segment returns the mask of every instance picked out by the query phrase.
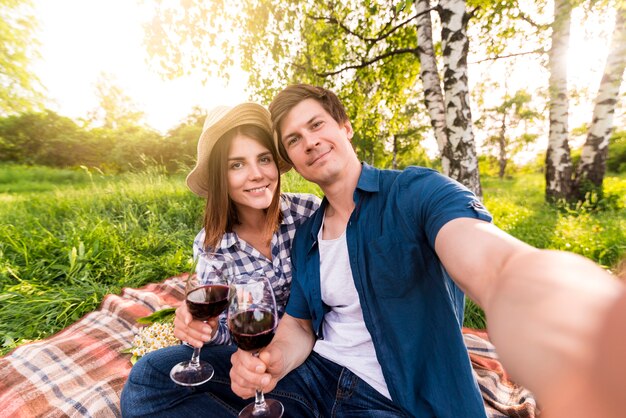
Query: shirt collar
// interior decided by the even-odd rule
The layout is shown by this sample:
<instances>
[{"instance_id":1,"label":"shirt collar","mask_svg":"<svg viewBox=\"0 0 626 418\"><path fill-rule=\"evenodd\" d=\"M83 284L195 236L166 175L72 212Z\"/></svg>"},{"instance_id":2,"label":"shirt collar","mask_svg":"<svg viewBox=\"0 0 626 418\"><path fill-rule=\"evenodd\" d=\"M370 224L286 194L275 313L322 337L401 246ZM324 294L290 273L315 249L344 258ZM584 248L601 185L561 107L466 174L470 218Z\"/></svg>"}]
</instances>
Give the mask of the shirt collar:
<instances>
[{"instance_id":1,"label":"shirt collar","mask_svg":"<svg viewBox=\"0 0 626 418\"><path fill-rule=\"evenodd\" d=\"M380 170L377 169L371 166L366 163L362 163L362 170L356 188L363 191L370 192L379 192L379 180Z\"/></svg>"},{"instance_id":2,"label":"shirt collar","mask_svg":"<svg viewBox=\"0 0 626 418\"><path fill-rule=\"evenodd\" d=\"M290 225L295 223L295 220L290 209L290 205L287 198L283 195L281 193L280 200L280 209L282 213L282 220L281 225Z\"/></svg>"},{"instance_id":3,"label":"shirt collar","mask_svg":"<svg viewBox=\"0 0 626 418\"><path fill-rule=\"evenodd\" d=\"M279 203L282 216L282 220L281 225L290 225L295 223L295 220L293 216L286 198L281 194ZM233 246L238 243L238 238L236 233L231 231L224 233L219 243L218 244L217 248L222 249L227 249Z\"/></svg>"},{"instance_id":4,"label":"shirt collar","mask_svg":"<svg viewBox=\"0 0 626 418\"><path fill-rule=\"evenodd\" d=\"M368 192L379 192L379 182L380 170L377 169L363 162L362 165L362 170L357 183L356 189ZM326 208L328 204L328 200L324 197L318 210L313 214L312 218L311 238L313 243L317 242L317 237L323 221Z\"/></svg>"}]
</instances>

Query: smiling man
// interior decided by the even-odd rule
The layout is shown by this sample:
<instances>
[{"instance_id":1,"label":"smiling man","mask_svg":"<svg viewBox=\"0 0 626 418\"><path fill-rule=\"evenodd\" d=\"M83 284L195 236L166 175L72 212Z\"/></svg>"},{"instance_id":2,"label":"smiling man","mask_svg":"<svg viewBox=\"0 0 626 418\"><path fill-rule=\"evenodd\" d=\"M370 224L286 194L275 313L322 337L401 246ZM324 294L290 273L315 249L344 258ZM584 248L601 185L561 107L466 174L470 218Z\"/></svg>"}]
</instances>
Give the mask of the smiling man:
<instances>
[{"instance_id":1,"label":"smiling man","mask_svg":"<svg viewBox=\"0 0 626 418\"><path fill-rule=\"evenodd\" d=\"M231 383L234 393L247 399L259 386L284 402L287 416L348 416L485 417L485 409L472 372L461 331L465 293L482 307L487 315L490 334L508 370L549 405L549 400L580 389L577 383L595 360L594 344L602 323L625 288L589 260L567 253L538 250L503 232L491 223L491 215L471 192L458 183L428 168L410 167L402 171L380 170L360 163L350 143L354 133L342 104L332 92L316 86L291 85L277 95L270 107L279 153L306 179L319 185L326 196L320 209L297 232L292 252L293 280L289 304L273 340L257 358L239 349L232 357Z\"/></svg>"}]
</instances>

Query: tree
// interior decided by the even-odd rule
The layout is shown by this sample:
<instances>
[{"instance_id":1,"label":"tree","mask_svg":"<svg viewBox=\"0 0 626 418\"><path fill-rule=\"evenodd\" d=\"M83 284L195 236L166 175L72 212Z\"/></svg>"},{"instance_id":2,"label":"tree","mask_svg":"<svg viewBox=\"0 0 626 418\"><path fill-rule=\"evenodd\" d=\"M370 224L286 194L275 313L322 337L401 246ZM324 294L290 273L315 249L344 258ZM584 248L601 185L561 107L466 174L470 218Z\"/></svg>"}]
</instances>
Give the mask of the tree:
<instances>
[{"instance_id":1,"label":"tree","mask_svg":"<svg viewBox=\"0 0 626 418\"><path fill-rule=\"evenodd\" d=\"M177 76L192 67L207 72L213 66L217 66L219 74L225 75L238 56L242 67L250 74L249 83L257 99L265 102L288 82L301 81L324 85L336 91L346 104L358 135L356 144L360 157L373 162L377 153L385 149L393 133L385 130L386 120L381 119L381 114L403 114L402 108L420 93L417 83L420 66L418 55L441 53L444 69L442 78L435 74L436 66L431 66L431 79L423 84L434 92L443 77L444 93L438 104L439 114L433 122L440 142L445 173L465 184L477 193L481 193L467 92L467 44L466 27L469 16L462 0L444 0L435 8L431 8L429 2L407 0L402 2L345 0L338 2L260 0L256 2L231 2L215 1L210 5L205 2L188 0L179 2L158 3L154 18L147 28L149 52L168 76ZM426 48L418 52L418 22L430 23L430 10L436 10L442 18L442 49ZM236 43L227 37L234 32L239 35ZM206 51L219 48L216 55ZM430 94L426 104L431 109ZM445 114L445 128L440 119ZM445 140L439 133L445 129Z\"/></svg>"},{"instance_id":2,"label":"tree","mask_svg":"<svg viewBox=\"0 0 626 418\"><path fill-rule=\"evenodd\" d=\"M551 201L562 199L570 199L571 191L572 163L568 139L568 109L567 70L566 59L569 42L572 7L572 0L554 0L554 21L552 25L552 43L549 54L549 67L550 71L549 92L550 99L549 103L550 123L548 146L546 157L546 200Z\"/></svg>"},{"instance_id":3,"label":"tree","mask_svg":"<svg viewBox=\"0 0 626 418\"><path fill-rule=\"evenodd\" d=\"M496 149L499 168L498 174L501 179L504 177L506 169L510 159L520 151L528 144L533 142L537 139L537 135L529 133L527 123L535 120L541 118L541 114L530 106L532 99L530 94L524 90L517 90L513 96L506 94L501 104L495 107L486 110L483 118L476 124L480 126L489 126L491 131L495 129L496 133L488 137L485 143L486 147ZM513 128L514 132L510 133Z\"/></svg>"},{"instance_id":4,"label":"tree","mask_svg":"<svg viewBox=\"0 0 626 418\"><path fill-rule=\"evenodd\" d=\"M0 57L0 115L30 110L41 101L41 94L38 90L38 79L29 68L30 63L37 57L37 43L33 35L37 23L31 13L32 2L28 0L0 0Z\"/></svg>"},{"instance_id":5,"label":"tree","mask_svg":"<svg viewBox=\"0 0 626 418\"><path fill-rule=\"evenodd\" d=\"M99 107L91 111L89 117L90 122L99 124L103 127L109 129L116 129L125 127L140 126L144 117L144 113L138 110L136 105L130 96L126 95L121 87L117 84L114 76L110 74L102 73L96 83L96 94L99 100Z\"/></svg>"},{"instance_id":6,"label":"tree","mask_svg":"<svg viewBox=\"0 0 626 418\"><path fill-rule=\"evenodd\" d=\"M616 6L616 20L602 80L596 98L592 121L582 152L579 164L577 165L573 188L574 197L578 200L585 200L585 193L588 188L601 188L605 173L610 139L613 128L613 118L626 65L626 4L622 2Z\"/></svg>"},{"instance_id":7,"label":"tree","mask_svg":"<svg viewBox=\"0 0 626 418\"><path fill-rule=\"evenodd\" d=\"M626 25L625 21L626 7L621 0L612 3L617 11L611 46L609 50L603 77L598 93L593 114L593 118L578 166L574 170L568 142L568 123L567 70L564 60L568 46L572 8L579 3L575 0L556 0L555 5L555 13L550 54L550 134L546 160L546 200L551 201L563 200L568 201L584 201L588 190L594 189L601 194L602 182L604 177L610 136L613 128L613 117L626 64ZM605 6L611 2L590 1L590 6L596 5Z\"/></svg>"},{"instance_id":8,"label":"tree","mask_svg":"<svg viewBox=\"0 0 626 418\"><path fill-rule=\"evenodd\" d=\"M464 0L441 0L438 8L442 26L442 38L446 125L446 135L447 139L442 154L442 165L444 174L456 179L467 186L482 198L482 190L480 182L469 100L469 89L467 77L467 57L469 46L469 41L467 37L467 22L469 18Z\"/></svg>"},{"instance_id":9,"label":"tree","mask_svg":"<svg viewBox=\"0 0 626 418\"><path fill-rule=\"evenodd\" d=\"M0 161L8 161L26 164L36 164L52 166L65 166L74 164L77 150L71 145L82 142L77 140L80 129L71 119L61 116L50 110L40 112L27 112L16 115L11 115L0 119Z\"/></svg>"}]
</instances>

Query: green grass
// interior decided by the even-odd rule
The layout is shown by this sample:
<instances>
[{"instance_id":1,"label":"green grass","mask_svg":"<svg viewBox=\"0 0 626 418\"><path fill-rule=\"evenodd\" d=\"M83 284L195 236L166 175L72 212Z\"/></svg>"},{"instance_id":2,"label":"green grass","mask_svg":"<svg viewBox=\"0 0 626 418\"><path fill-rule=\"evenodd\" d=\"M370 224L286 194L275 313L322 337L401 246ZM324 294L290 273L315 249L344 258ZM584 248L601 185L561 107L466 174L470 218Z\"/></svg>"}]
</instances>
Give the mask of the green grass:
<instances>
[{"instance_id":1,"label":"green grass","mask_svg":"<svg viewBox=\"0 0 626 418\"><path fill-rule=\"evenodd\" d=\"M24 341L42 338L62 329L98 307L105 294L120 292L123 287L136 287L186 271L190 264L192 239L201 227L203 201L187 190L183 174L168 176L155 167L141 173L107 176L86 170L60 170L35 167L0 166L0 341L2 354ZM584 255L607 267L613 266L625 252L626 210L626 177L607 179L607 192L619 197L621 209L601 212L584 211L580 214L556 209L543 203L543 181L539 175L507 180L483 179L485 203L495 216L497 225L517 237L538 247L570 250ZM283 190L319 193L317 189L291 171L283 179ZM469 302L466 312L466 326L484 326L482 311Z\"/></svg>"}]
</instances>

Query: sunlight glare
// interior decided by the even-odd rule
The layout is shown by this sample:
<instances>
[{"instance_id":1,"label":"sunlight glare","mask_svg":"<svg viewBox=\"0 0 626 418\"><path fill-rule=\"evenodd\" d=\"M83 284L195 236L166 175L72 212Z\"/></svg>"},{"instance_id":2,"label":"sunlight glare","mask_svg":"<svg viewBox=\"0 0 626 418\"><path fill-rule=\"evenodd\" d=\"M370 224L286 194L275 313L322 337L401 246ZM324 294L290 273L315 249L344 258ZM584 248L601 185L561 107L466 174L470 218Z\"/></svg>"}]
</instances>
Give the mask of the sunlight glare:
<instances>
[{"instance_id":1,"label":"sunlight glare","mask_svg":"<svg viewBox=\"0 0 626 418\"><path fill-rule=\"evenodd\" d=\"M201 77L186 77L172 81L164 81L147 65L142 25L147 19L147 4L139 5L133 0L35 0L35 12L40 24L39 38L42 44L41 51L42 59L33 66L53 103L46 104L49 108L71 118L84 118L92 110L98 106L95 85L101 74L106 73L133 99L137 109L146 113L146 121L148 125L162 132L167 131L187 116L195 105L208 109L219 104L234 104L246 100L245 87L246 78L244 72L233 72L229 86L217 78L202 86Z\"/></svg>"}]
</instances>

